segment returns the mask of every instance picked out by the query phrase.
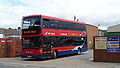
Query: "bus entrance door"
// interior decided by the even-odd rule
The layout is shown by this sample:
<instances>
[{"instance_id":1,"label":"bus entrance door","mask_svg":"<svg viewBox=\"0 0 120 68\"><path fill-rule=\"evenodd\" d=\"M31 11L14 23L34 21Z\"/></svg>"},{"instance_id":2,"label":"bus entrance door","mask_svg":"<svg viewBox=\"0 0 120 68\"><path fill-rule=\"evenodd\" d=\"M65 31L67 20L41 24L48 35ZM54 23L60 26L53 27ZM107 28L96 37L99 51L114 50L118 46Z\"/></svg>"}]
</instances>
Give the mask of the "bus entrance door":
<instances>
[{"instance_id":1,"label":"bus entrance door","mask_svg":"<svg viewBox=\"0 0 120 68\"><path fill-rule=\"evenodd\" d=\"M44 45L43 50L43 55L46 57L50 58L51 56L51 46L49 45Z\"/></svg>"}]
</instances>

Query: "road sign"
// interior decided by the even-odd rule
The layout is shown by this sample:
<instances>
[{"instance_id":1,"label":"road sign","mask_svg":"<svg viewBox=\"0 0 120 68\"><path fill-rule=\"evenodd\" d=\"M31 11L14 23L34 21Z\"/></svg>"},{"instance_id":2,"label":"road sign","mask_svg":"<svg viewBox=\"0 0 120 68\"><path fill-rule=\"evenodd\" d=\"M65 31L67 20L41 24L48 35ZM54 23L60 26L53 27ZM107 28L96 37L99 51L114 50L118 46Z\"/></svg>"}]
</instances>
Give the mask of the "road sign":
<instances>
[{"instance_id":1,"label":"road sign","mask_svg":"<svg viewBox=\"0 0 120 68\"><path fill-rule=\"evenodd\" d=\"M107 37L107 52L119 52L119 37Z\"/></svg>"},{"instance_id":2,"label":"road sign","mask_svg":"<svg viewBox=\"0 0 120 68\"><path fill-rule=\"evenodd\" d=\"M95 49L107 49L106 44L107 38L105 37L95 37Z\"/></svg>"}]
</instances>

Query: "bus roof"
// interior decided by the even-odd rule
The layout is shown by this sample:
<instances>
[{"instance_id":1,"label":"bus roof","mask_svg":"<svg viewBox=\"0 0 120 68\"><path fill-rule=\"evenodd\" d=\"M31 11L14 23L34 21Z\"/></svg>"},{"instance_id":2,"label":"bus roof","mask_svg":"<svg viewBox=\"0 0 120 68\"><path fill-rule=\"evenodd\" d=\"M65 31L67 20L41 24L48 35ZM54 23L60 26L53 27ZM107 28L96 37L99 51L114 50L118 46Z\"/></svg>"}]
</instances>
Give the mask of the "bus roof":
<instances>
[{"instance_id":1,"label":"bus roof","mask_svg":"<svg viewBox=\"0 0 120 68\"><path fill-rule=\"evenodd\" d=\"M58 18L49 16L41 15L31 15L29 16L24 16L23 18L27 17L31 17L38 16L44 18L52 19L57 20L68 22L78 23L82 24L86 24L83 22L79 22L70 20Z\"/></svg>"}]
</instances>

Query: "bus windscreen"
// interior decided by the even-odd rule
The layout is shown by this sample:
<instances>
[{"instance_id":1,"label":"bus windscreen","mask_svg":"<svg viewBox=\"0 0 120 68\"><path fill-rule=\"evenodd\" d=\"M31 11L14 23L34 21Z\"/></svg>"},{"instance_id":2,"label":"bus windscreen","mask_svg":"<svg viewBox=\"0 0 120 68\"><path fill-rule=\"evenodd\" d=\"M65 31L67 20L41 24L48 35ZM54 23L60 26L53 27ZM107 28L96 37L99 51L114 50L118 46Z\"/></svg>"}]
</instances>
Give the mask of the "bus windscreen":
<instances>
[{"instance_id":1,"label":"bus windscreen","mask_svg":"<svg viewBox=\"0 0 120 68\"><path fill-rule=\"evenodd\" d=\"M42 46L41 37L24 37L23 36L22 41L23 48L39 48L37 49L42 48Z\"/></svg>"}]
</instances>

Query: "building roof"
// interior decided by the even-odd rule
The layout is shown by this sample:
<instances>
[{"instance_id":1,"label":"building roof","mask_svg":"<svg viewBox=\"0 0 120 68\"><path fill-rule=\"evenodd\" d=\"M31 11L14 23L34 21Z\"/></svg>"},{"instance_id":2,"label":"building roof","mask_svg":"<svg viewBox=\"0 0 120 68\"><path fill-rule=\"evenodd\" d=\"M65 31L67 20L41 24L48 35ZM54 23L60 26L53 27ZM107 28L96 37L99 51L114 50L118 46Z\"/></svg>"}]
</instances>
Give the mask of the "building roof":
<instances>
[{"instance_id":1,"label":"building roof","mask_svg":"<svg viewBox=\"0 0 120 68\"><path fill-rule=\"evenodd\" d=\"M98 28L98 26L93 25L89 24L85 24L87 25Z\"/></svg>"},{"instance_id":2,"label":"building roof","mask_svg":"<svg viewBox=\"0 0 120 68\"><path fill-rule=\"evenodd\" d=\"M10 29L0 28L0 34L4 34L4 36L8 36L15 35L20 35L20 32L18 30L14 29Z\"/></svg>"}]
</instances>

